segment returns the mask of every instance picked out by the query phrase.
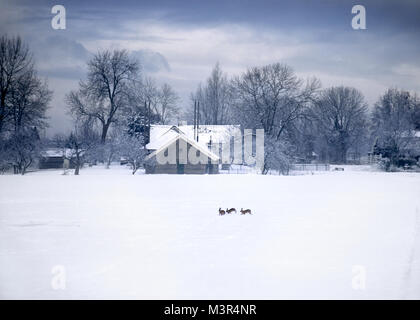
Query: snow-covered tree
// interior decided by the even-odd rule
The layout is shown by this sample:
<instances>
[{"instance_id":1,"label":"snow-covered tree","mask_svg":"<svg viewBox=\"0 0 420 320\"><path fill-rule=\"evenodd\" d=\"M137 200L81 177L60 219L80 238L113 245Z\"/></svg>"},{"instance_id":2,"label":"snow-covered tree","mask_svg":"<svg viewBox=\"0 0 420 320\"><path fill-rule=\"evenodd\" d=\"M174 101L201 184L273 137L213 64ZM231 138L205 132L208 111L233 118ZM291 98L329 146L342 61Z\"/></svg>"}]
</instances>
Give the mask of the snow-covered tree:
<instances>
[{"instance_id":1,"label":"snow-covered tree","mask_svg":"<svg viewBox=\"0 0 420 320\"><path fill-rule=\"evenodd\" d=\"M218 62L213 69L204 86L200 84L196 90L191 96L192 105L191 106L187 113L187 120L193 120L193 107L195 101L199 102L200 123L207 125L217 125L228 124L230 121L230 110L232 98L230 83L220 67Z\"/></svg>"},{"instance_id":2,"label":"snow-covered tree","mask_svg":"<svg viewBox=\"0 0 420 320\"><path fill-rule=\"evenodd\" d=\"M111 124L117 121L122 111L128 104L127 98L130 92L130 83L134 80L138 79L139 66L137 61L130 58L127 51L123 50L105 50L97 53L88 63L88 74L86 82L80 81L80 90L70 92L66 98L71 113L77 117L94 117L101 125L101 142L105 143L108 132Z\"/></svg>"},{"instance_id":3,"label":"snow-covered tree","mask_svg":"<svg viewBox=\"0 0 420 320\"><path fill-rule=\"evenodd\" d=\"M5 161L13 166L15 174L20 174L24 175L29 167L34 163L39 156L41 149L41 142L36 128L25 128L11 134L10 138L5 142L4 148L6 151Z\"/></svg>"},{"instance_id":4,"label":"snow-covered tree","mask_svg":"<svg viewBox=\"0 0 420 320\"><path fill-rule=\"evenodd\" d=\"M160 124L168 124L172 121L176 120L179 114L179 108L178 106L179 98L176 92L172 88L169 84L165 83L159 88L158 95L158 102L155 109L156 114L160 117Z\"/></svg>"},{"instance_id":5,"label":"snow-covered tree","mask_svg":"<svg viewBox=\"0 0 420 320\"><path fill-rule=\"evenodd\" d=\"M280 141L266 135L264 146L264 166L261 173L265 174L269 172L269 170L275 170L282 174L287 175L291 169L293 161L292 151L293 149L291 145L286 141Z\"/></svg>"},{"instance_id":6,"label":"snow-covered tree","mask_svg":"<svg viewBox=\"0 0 420 320\"><path fill-rule=\"evenodd\" d=\"M46 127L46 114L52 94L45 81L41 80L37 75L33 58L28 46L22 41L20 37L14 37L10 38L4 35L0 39L0 132L6 140L13 132L14 138L24 135L23 133L15 134L22 130L28 132L30 128L36 127L39 129Z\"/></svg>"},{"instance_id":7,"label":"snow-covered tree","mask_svg":"<svg viewBox=\"0 0 420 320\"><path fill-rule=\"evenodd\" d=\"M120 155L131 165L132 171L133 176L139 168L143 165L145 156L148 154L144 146L143 136L137 135L139 136L127 134L122 134L119 139L119 143Z\"/></svg>"},{"instance_id":8,"label":"snow-covered tree","mask_svg":"<svg viewBox=\"0 0 420 320\"><path fill-rule=\"evenodd\" d=\"M365 140L367 133L368 118L367 105L361 92L354 88L346 87L333 87L323 90L320 96L316 101L311 111L314 119L319 137L325 144L328 151L330 160L336 163L346 163L348 150L352 147L355 148L359 147Z\"/></svg>"},{"instance_id":9,"label":"snow-covered tree","mask_svg":"<svg viewBox=\"0 0 420 320\"><path fill-rule=\"evenodd\" d=\"M89 121L80 121L76 123L74 130L64 139L63 144L65 151L65 157L74 165L75 169L74 174L79 175L80 170L86 161L97 159L98 146L100 139L96 133L92 129Z\"/></svg>"},{"instance_id":10,"label":"snow-covered tree","mask_svg":"<svg viewBox=\"0 0 420 320\"><path fill-rule=\"evenodd\" d=\"M46 82L37 77L35 70L31 69L21 76L20 76L19 81L15 83L14 87L11 91L10 102L11 102L8 121L10 130L18 131L22 128L32 127L43 128L47 127L47 115L46 115L52 96L52 91L49 90Z\"/></svg>"},{"instance_id":11,"label":"snow-covered tree","mask_svg":"<svg viewBox=\"0 0 420 320\"><path fill-rule=\"evenodd\" d=\"M22 41L20 37L10 38L3 34L0 39L0 133L2 132L6 123L10 116L12 105L12 94L16 87L22 77L26 77L26 74L33 69L33 61L29 49Z\"/></svg>"},{"instance_id":12,"label":"snow-covered tree","mask_svg":"<svg viewBox=\"0 0 420 320\"><path fill-rule=\"evenodd\" d=\"M389 158L391 164L396 165L401 154L407 151L406 149L414 138L417 125L415 119L420 103L417 97L412 95L408 91L393 89L388 89L379 99L375 106L372 116L372 131L375 141L375 152L381 154L385 157Z\"/></svg>"},{"instance_id":13,"label":"snow-covered tree","mask_svg":"<svg viewBox=\"0 0 420 320\"><path fill-rule=\"evenodd\" d=\"M260 128L264 129L265 133L277 140L281 138L288 126L301 116L303 112L314 99L317 91L320 85L318 79L310 79L305 82L297 77L294 72L289 66L280 63L276 63L260 67L255 67L248 70L240 76L235 78L233 82L235 93L235 120L238 120L246 128Z\"/></svg>"},{"instance_id":14,"label":"snow-covered tree","mask_svg":"<svg viewBox=\"0 0 420 320\"><path fill-rule=\"evenodd\" d=\"M294 125L297 120L301 118L306 110L316 98L317 91L321 85L317 79L309 79L305 82L297 77L294 72L289 66L280 63L276 63L260 67L250 68L240 76L235 78L232 83L232 87L234 94L234 111L233 115L235 122L241 124L243 128L256 129L264 129L266 138L265 139L266 161L263 169L263 173L267 173L269 169L275 167L283 172L287 172L287 160L289 156L285 151L284 144L288 143L289 138L287 133ZM281 169L286 167L286 171Z\"/></svg>"}]
</instances>

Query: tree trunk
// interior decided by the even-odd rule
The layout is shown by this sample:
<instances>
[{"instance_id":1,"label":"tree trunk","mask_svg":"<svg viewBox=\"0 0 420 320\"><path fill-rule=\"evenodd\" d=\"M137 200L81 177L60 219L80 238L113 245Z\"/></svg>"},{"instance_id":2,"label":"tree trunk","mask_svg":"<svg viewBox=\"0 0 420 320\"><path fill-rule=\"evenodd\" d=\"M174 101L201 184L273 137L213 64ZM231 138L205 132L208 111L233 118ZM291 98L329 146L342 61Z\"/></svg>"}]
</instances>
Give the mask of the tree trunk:
<instances>
[{"instance_id":1,"label":"tree trunk","mask_svg":"<svg viewBox=\"0 0 420 320\"><path fill-rule=\"evenodd\" d=\"M110 125L111 124L107 123L105 124L104 124L102 128L101 141L102 144L105 144L107 133Z\"/></svg>"},{"instance_id":2,"label":"tree trunk","mask_svg":"<svg viewBox=\"0 0 420 320\"><path fill-rule=\"evenodd\" d=\"M77 152L76 157L75 170L74 175L79 175L80 165L80 157L78 153Z\"/></svg>"},{"instance_id":3,"label":"tree trunk","mask_svg":"<svg viewBox=\"0 0 420 320\"><path fill-rule=\"evenodd\" d=\"M28 167L32 164L32 160L31 159L28 163L24 163L22 167L21 173L22 177L26 172L27 168L30 168Z\"/></svg>"},{"instance_id":4,"label":"tree trunk","mask_svg":"<svg viewBox=\"0 0 420 320\"><path fill-rule=\"evenodd\" d=\"M266 164L266 161L264 161L264 164L262 169L261 174L266 175L268 172L268 168Z\"/></svg>"},{"instance_id":5,"label":"tree trunk","mask_svg":"<svg viewBox=\"0 0 420 320\"><path fill-rule=\"evenodd\" d=\"M5 116L5 107L6 109L5 102L5 94L3 94L1 95L0 110L0 133L1 133L3 126L3 124Z\"/></svg>"},{"instance_id":6,"label":"tree trunk","mask_svg":"<svg viewBox=\"0 0 420 320\"><path fill-rule=\"evenodd\" d=\"M113 156L113 152L112 154L111 152L107 160L106 165L106 169L109 169L112 161Z\"/></svg>"},{"instance_id":7,"label":"tree trunk","mask_svg":"<svg viewBox=\"0 0 420 320\"><path fill-rule=\"evenodd\" d=\"M341 162L344 164L346 164L347 158L347 146L344 144L342 144L340 150L340 154Z\"/></svg>"}]
</instances>

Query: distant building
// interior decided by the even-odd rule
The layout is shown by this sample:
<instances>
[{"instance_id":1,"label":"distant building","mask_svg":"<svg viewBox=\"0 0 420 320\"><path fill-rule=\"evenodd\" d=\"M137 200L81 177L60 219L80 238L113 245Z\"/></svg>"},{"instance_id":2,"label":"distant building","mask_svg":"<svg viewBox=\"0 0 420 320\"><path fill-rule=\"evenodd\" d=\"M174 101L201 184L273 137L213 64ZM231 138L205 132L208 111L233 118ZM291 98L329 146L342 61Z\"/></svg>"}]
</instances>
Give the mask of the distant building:
<instances>
[{"instance_id":1,"label":"distant building","mask_svg":"<svg viewBox=\"0 0 420 320\"><path fill-rule=\"evenodd\" d=\"M146 159L146 173L154 174L158 173L177 174L217 174L219 171L219 165L222 159L221 154L224 143L230 145L231 137L237 134L241 135L239 126L228 125L224 126L219 125L215 126L200 126L198 130L198 142L194 132L194 126L190 125L171 126L165 125L152 125L150 129L150 142L145 146L149 153ZM158 159L164 158L170 150L175 150L176 154L175 159L176 163L169 163L163 164L159 163ZM198 163L193 163L189 158L191 154L205 160ZM183 154L188 155L185 160ZM186 150L182 149L186 146Z\"/></svg>"},{"instance_id":2,"label":"distant building","mask_svg":"<svg viewBox=\"0 0 420 320\"><path fill-rule=\"evenodd\" d=\"M414 158L418 161L420 161L420 131L416 131L414 134L414 137L411 138L407 144L405 148L407 150L405 150L408 155Z\"/></svg>"},{"instance_id":3,"label":"distant building","mask_svg":"<svg viewBox=\"0 0 420 320\"><path fill-rule=\"evenodd\" d=\"M69 160L70 150L57 148L51 148L41 152L39 163L39 169L55 169L70 168L74 168L73 162Z\"/></svg>"},{"instance_id":4,"label":"distant building","mask_svg":"<svg viewBox=\"0 0 420 320\"><path fill-rule=\"evenodd\" d=\"M401 147L399 153L401 159L411 159L416 161L420 161L420 131L415 131L414 134L406 135L401 136ZM374 146L372 147L372 151L368 153L369 162L374 163L378 162L382 158L389 157L389 149L378 146L377 142L376 140Z\"/></svg>"}]
</instances>

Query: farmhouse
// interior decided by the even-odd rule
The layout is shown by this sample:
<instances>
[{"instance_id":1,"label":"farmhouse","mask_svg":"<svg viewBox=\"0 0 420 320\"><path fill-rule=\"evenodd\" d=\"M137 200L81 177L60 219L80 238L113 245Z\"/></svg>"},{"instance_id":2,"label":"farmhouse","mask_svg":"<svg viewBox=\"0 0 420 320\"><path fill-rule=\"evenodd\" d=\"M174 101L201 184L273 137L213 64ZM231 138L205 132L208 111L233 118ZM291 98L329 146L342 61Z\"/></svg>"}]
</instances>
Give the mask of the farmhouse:
<instances>
[{"instance_id":1,"label":"farmhouse","mask_svg":"<svg viewBox=\"0 0 420 320\"><path fill-rule=\"evenodd\" d=\"M400 138L400 142L401 146L399 150L400 157L399 162L399 166L403 166L405 163L409 166L413 165L416 162L420 162L420 131L418 130L410 134L403 134ZM386 148L384 148L377 145L377 141L376 141L372 148L372 151L368 153L369 163L378 162L382 157L386 158L390 156L389 152L391 152Z\"/></svg>"},{"instance_id":2,"label":"farmhouse","mask_svg":"<svg viewBox=\"0 0 420 320\"><path fill-rule=\"evenodd\" d=\"M39 162L39 169L51 169L70 168L74 168L73 162L69 160L71 156L71 150L66 149L66 150L58 148L50 148L41 152Z\"/></svg>"},{"instance_id":3,"label":"farmhouse","mask_svg":"<svg viewBox=\"0 0 420 320\"><path fill-rule=\"evenodd\" d=\"M414 158L418 161L420 161L420 130L419 130L415 132L413 137L409 140L405 148L406 149L406 153L413 157Z\"/></svg>"},{"instance_id":4,"label":"farmhouse","mask_svg":"<svg viewBox=\"0 0 420 320\"><path fill-rule=\"evenodd\" d=\"M170 126L164 125L152 125L150 129L150 142L145 146L149 153L146 159L145 169L147 173L186 174L217 174L219 171L219 165L222 160L221 153L224 144L229 144L233 134L240 134L240 130L239 126L202 126L198 129L191 125Z\"/></svg>"}]
</instances>

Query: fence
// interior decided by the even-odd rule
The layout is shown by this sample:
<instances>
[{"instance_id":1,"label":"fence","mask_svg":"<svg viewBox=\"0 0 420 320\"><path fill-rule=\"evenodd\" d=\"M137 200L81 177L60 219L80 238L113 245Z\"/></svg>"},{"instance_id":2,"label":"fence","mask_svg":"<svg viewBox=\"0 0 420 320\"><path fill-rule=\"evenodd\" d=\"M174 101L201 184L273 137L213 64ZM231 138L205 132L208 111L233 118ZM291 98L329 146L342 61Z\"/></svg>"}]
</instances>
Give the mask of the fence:
<instances>
[{"instance_id":1,"label":"fence","mask_svg":"<svg viewBox=\"0 0 420 320\"><path fill-rule=\"evenodd\" d=\"M224 168L218 171L221 174L244 174L255 173L259 174L261 172L257 168L241 165L232 165L228 168ZM330 164L293 164L290 169L290 171L330 171ZM279 174L278 170L269 170L268 174Z\"/></svg>"},{"instance_id":2,"label":"fence","mask_svg":"<svg viewBox=\"0 0 420 320\"><path fill-rule=\"evenodd\" d=\"M330 171L330 165L328 164L293 164L291 170L298 171Z\"/></svg>"},{"instance_id":3,"label":"fence","mask_svg":"<svg viewBox=\"0 0 420 320\"><path fill-rule=\"evenodd\" d=\"M228 168L223 168L219 170L219 173L222 174L243 174L256 173L260 173L258 169L254 167L251 167L243 165L235 165L231 164Z\"/></svg>"}]
</instances>

